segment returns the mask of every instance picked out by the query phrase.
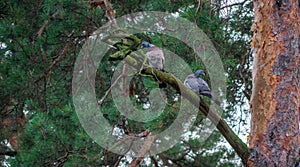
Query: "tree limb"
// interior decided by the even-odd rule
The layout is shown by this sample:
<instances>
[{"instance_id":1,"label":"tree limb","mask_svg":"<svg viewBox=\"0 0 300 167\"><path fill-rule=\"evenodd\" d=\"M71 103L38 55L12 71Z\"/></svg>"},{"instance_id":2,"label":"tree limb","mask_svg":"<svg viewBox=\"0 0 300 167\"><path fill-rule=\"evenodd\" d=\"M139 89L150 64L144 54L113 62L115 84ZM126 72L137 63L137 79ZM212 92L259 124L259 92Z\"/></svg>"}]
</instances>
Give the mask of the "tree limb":
<instances>
[{"instance_id":1,"label":"tree limb","mask_svg":"<svg viewBox=\"0 0 300 167\"><path fill-rule=\"evenodd\" d=\"M144 131L146 132L141 135L148 135L146 136L145 136L145 140L142 147L139 151L137 156L138 157L134 159L129 166L130 167L135 167L139 165L144 158L147 153L150 150L153 143L155 139L155 135L154 137L149 131ZM150 133L147 133L148 132Z\"/></svg>"},{"instance_id":2,"label":"tree limb","mask_svg":"<svg viewBox=\"0 0 300 167\"><path fill-rule=\"evenodd\" d=\"M183 97L190 101L193 105L198 106L199 110L206 116L208 117L221 133L233 148L241 159L244 164L246 164L250 151L246 144L242 142L242 140L236 135L223 118L214 110L209 108L209 106L202 100L199 97L196 93L184 86L182 82L177 78L174 75L157 70L150 67L148 67L141 72L148 75L151 75L157 77L159 81L167 83L173 87L175 89L180 92ZM132 63L136 62L134 59L129 56L128 56L124 59L128 64L133 65Z\"/></svg>"},{"instance_id":3,"label":"tree limb","mask_svg":"<svg viewBox=\"0 0 300 167\"><path fill-rule=\"evenodd\" d=\"M144 65L146 67L142 72L143 74L150 75L156 78L161 82L164 82L169 84L170 85L179 92L180 92L182 96L188 100L195 106L208 118L209 118L233 148L241 159L242 159L243 164L246 164L250 153L250 151L246 144L242 142L242 141L233 131L222 117L214 110L209 108L209 104L208 106L196 93L184 86L182 82L172 74L166 73L148 66ZM142 62L132 57L133 56L129 53L124 60L126 63L134 68L139 69ZM123 55L124 53L124 49L117 52L123 52L123 53L119 55ZM114 54L115 55L119 53Z\"/></svg>"}]
</instances>

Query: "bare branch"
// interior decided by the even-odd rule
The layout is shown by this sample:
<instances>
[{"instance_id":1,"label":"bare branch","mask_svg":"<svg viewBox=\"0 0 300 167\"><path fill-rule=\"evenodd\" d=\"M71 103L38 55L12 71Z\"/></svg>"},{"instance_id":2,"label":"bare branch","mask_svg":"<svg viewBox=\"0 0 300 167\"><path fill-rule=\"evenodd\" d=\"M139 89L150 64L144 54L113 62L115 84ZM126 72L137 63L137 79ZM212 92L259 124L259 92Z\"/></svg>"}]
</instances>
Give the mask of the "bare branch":
<instances>
[{"instance_id":1,"label":"bare branch","mask_svg":"<svg viewBox=\"0 0 300 167\"><path fill-rule=\"evenodd\" d=\"M245 0L242 2L235 3L228 5L224 6L219 9L220 10L227 8L231 8L235 6L242 6L248 1L250 0Z\"/></svg>"},{"instance_id":2,"label":"bare branch","mask_svg":"<svg viewBox=\"0 0 300 167\"><path fill-rule=\"evenodd\" d=\"M202 1L201 3L201 0L198 0L198 5L196 11L196 15L200 10Z\"/></svg>"},{"instance_id":3,"label":"bare branch","mask_svg":"<svg viewBox=\"0 0 300 167\"><path fill-rule=\"evenodd\" d=\"M122 156L119 156L117 161L114 165L114 167L118 167L121 160L124 156L125 155L120 155Z\"/></svg>"},{"instance_id":4,"label":"bare branch","mask_svg":"<svg viewBox=\"0 0 300 167\"><path fill-rule=\"evenodd\" d=\"M139 136L143 136L147 135L144 142L143 146L140 150L137 155L137 158L134 159L129 166L130 167L135 167L141 163L141 162L144 158L146 154L150 150L153 143L155 139L155 136L152 136L150 132L149 131L145 131L145 132L139 135Z\"/></svg>"},{"instance_id":5,"label":"bare branch","mask_svg":"<svg viewBox=\"0 0 300 167\"><path fill-rule=\"evenodd\" d=\"M109 94L114 86L116 85L118 81L123 75L121 73L121 75L117 77L117 78L114 82L106 92L105 94L98 103L98 105L102 106L100 105L102 105Z\"/></svg>"},{"instance_id":6,"label":"bare branch","mask_svg":"<svg viewBox=\"0 0 300 167\"><path fill-rule=\"evenodd\" d=\"M159 167L158 163L154 156L152 156L150 157L153 162L153 163L155 167Z\"/></svg>"}]
</instances>

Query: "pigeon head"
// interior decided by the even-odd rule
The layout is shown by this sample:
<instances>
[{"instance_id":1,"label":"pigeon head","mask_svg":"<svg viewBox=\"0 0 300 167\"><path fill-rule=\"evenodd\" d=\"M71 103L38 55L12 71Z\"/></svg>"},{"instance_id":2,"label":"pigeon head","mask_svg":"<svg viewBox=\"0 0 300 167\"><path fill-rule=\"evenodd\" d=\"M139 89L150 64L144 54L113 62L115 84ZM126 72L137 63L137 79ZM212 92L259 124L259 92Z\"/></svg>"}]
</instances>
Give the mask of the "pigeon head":
<instances>
[{"instance_id":1,"label":"pigeon head","mask_svg":"<svg viewBox=\"0 0 300 167\"><path fill-rule=\"evenodd\" d=\"M149 43L150 42L143 41L141 45L143 49L144 47L147 48L148 48L153 46L155 46Z\"/></svg>"},{"instance_id":2,"label":"pigeon head","mask_svg":"<svg viewBox=\"0 0 300 167\"><path fill-rule=\"evenodd\" d=\"M197 77L200 77L201 75L205 75L204 71L202 70L198 70L193 74Z\"/></svg>"}]
</instances>

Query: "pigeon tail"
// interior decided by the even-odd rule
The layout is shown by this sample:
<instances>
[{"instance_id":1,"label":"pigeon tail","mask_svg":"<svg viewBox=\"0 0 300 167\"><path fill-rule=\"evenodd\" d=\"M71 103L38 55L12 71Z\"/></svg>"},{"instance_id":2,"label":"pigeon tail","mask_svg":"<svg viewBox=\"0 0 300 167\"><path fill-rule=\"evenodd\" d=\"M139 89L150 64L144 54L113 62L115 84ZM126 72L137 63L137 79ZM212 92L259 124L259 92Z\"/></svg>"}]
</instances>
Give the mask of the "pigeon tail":
<instances>
[{"instance_id":1,"label":"pigeon tail","mask_svg":"<svg viewBox=\"0 0 300 167\"><path fill-rule=\"evenodd\" d=\"M218 101L218 100L213 97L211 92L209 91L201 91L199 94L210 98L213 102L219 106L222 104Z\"/></svg>"},{"instance_id":2,"label":"pigeon tail","mask_svg":"<svg viewBox=\"0 0 300 167\"><path fill-rule=\"evenodd\" d=\"M210 91L200 91L199 94L205 96L210 97L208 98L212 98L212 95Z\"/></svg>"}]
</instances>

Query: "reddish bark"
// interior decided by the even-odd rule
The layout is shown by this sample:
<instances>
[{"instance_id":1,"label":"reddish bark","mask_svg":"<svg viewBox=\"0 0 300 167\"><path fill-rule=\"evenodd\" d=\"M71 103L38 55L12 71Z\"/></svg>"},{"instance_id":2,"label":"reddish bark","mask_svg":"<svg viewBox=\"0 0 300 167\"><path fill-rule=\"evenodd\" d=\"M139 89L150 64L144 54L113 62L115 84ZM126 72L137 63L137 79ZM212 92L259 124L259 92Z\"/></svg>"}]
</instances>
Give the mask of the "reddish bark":
<instances>
[{"instance_id":1,"label":"reddish bark","mask_svg":"<svg viewBox=\"0 0 300 167\"><path fill-rule=\"evenodd\" d=\"M3 130L1 130L1 133L4 133L5 137L8 138L9 142L14 150L18 151L20 146L19 135L19 131L22 130L25 125L25 122L26 118L24 113L21 117L9 116L8 116L2 120L2 123L0 123L0 127L4 126L3 127Z\"/></svg>"},{"instance_id":2,"label":"reddish bark","mask_svg":"<svg viewBox=\"0 0 300 167\"><path fill-rule=\"evenodd\" d=\"M299 62L300 58L299 51L299 32L300 28L299 23L299 0L254 0L255 20L253 27L254 35L252 45L254 49L253 88L251 100L251 132L249 138L249 144L251 152L248 162L248 166L293 166L298 155L298 135L299 131L298 124L298 116L300 104L299 87Z\"/></svg>"},{"instance_id":3,"label":"reddish bark","mask_svg":"<svg viewBox=\"0 0 300 167\"><path fill-rule=\"evenodd\" d=\"M113 21L115 19L115 15L116 13L112 6L112 4L107 0L87 0L88 3L90 3L92 9L94 9L98 7L104 11L105 12L105 16L107 17L109 21Z\"/></svg>"}]
</instances>

